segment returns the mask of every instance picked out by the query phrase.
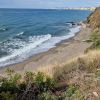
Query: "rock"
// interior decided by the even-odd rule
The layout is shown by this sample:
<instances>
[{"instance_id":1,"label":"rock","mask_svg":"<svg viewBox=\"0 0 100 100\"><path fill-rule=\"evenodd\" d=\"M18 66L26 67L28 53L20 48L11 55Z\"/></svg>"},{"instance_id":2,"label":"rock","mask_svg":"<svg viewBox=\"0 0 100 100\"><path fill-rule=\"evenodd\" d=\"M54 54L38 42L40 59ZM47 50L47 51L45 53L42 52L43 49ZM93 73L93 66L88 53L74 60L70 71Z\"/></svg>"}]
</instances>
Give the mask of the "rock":
<instances>
[{"instance_id":1,"label":"rock","mask_svg":"<svg viewBox=\"0 0 100 100\"><path fill-rule=\"evenodd\" d=\"M93 92L93 93L97 98L99 96L97 92Z\"/></svg>"}]
</instances>

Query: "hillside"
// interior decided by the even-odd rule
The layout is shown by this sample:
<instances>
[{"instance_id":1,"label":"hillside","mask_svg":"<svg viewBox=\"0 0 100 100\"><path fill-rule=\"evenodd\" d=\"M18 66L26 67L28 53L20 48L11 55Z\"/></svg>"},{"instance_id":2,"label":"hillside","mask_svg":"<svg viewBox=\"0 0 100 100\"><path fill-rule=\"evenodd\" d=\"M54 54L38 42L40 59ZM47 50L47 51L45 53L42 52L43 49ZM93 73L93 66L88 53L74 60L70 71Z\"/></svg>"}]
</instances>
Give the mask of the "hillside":
<instances>
[{"instance_id":1,"label":"hillside","mask_svg":"<svg viewBox=\"0 0 100 100\"><path fill-rule=\"evenodd\" d=\"M88 17L87 22L88 23L91 28L92 26L93 31L89 42L93 42L93 45L88 49L92 51L90 51L71 60L64 63L60 65L56 65L55 67L47 68L44 69L39 72L34 73L32 72L27 72L22 76L11 69L7 69L6 71L7 73L7 77L1 77L0 80L0 100L100 100L100 48L99 50L100 44L100 8L98 8ZM91 49L95 49L96 50L91 50ZM98 47L98 51L97 49Z\"/></svg>"},{"instance_id":2,"label":"hillside","mask_svg":"<svg viewBox=\"0 0 100 100\"><path fill-rule=\"evenodd\" d=\"M92 29L93 29L92 34L90 40L91 42L92 40L93 44L90 48L91 49L96 49L100 48L100 7L99 7L88 17L87 22Z\"/></svg>"},{"instance_id":3,"label":"hillside","mask_svg":"<svg viewBox=\"0 0 100 100\"><path fill-rule=\"evenodd\" d=\"M95 12L94 12L88 17L87 21L89 24L93 29L98 29L96 30L100 29L100 7L96 8Z\"/></svg>"}]
</instances>

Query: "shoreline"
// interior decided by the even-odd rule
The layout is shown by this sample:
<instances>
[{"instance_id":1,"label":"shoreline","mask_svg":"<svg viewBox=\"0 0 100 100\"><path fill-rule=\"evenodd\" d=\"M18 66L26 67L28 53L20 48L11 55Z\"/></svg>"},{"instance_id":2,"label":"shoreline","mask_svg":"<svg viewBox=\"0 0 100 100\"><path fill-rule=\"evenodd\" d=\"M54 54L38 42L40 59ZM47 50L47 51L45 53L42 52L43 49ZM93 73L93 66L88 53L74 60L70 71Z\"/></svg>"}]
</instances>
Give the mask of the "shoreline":
<instances>
[{"instance_id":1,"label":"shoreline","mask_svg":"<svg viewBox=\"0 0 100 100\"><path fill-rule=\"evenodd\" d=\"M36 54L30 57L26 60L19 63L13 64L8 66L2 67L0 69L0 73L1 75L4 74L6 69L9 68L13 69L16 72L22 73L22 74L27 71L35 71L39 68L41 68L47 66L54 66L52 65L63 63L64 61L72 59L72 58L77 56L85 52L83 51L91 45L91 43L82 42L85 40L89 38L90 37L91 29L87 27L83 24L82 26L81 24L81 28L79 32L75 33L75 35L74 36L69 38L65 40L63 40L59 43L56 44L56 47L49 49L48 51L42 52L38 54ZM82 50L78 50L78 48L80 49ZM80 52L75 52L78 51ZM77 50L75 51L73 50Z\"/></svg>"},{"instance_id":2,"label":"shoreline","mask_svg":"<svg viewBox=\"0 0 100 100\"><path fill-rule=\"evenodd\" d=\"M41 53L46 52L51 49L62 43L62 41L69 39L75 36L76 33L80 31L81 23L80 25L78 24L77 26L70 28L70 32L66 35L59 37L61 36L57 37L53 37L49 34L45 35L48 37L47 35L51 36L50 37L50 38L46 40L46 43L45 40L39 44L35 44L37 45L34 49L33 45L34 47L34 43L32 44L31 45L31 46L21 49L20 48L20 52L19 49L17 53L17 51L8 56L2 57L0 60L0 67L5 67L20 63L27 60L28 59L32 58L31 57ZM29 51L31 52L26 51L28 50L29 47L31 49Z\"/></svg>"}]
</instances>

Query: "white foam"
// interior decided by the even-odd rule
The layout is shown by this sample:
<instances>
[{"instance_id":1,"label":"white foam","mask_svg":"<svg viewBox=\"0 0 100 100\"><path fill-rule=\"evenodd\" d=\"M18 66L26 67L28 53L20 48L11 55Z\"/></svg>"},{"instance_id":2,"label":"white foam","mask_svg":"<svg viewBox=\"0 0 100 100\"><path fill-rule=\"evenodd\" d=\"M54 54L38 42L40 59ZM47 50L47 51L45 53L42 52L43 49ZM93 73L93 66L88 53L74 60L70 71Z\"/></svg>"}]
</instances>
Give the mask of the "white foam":
<instances>
[{"instance_id":1,"label":"white foam","mask_svg":"<svg viewBox=\"0 0 100 100\"><path fill-rule=\"evenodd\" d=\"M22 61L35 54L49 50L51 48L55 47L55 44L60 42L61 41L69 38L74 36L75 34L76 33L80 31L80 26L73 28L71 28L69 33L65 36L55 37L51 37L51 36L50 34L38 36L29 37L29 42L27 43L23 42L19 40L16 41L18 42L15 42L16 40L12 42L11 41L12 45L20 45L21 47L21 48L17 50L15 49L16 50L11 50L12 54L11 52L11 55L4 57L0 59L0 66L5 66L11 64L17 63Z\"/></svg>"},{"instance_id":2,"label":"white foam","mask_svg":"<svg viewBox=\"0 0 100 100\"><path fill-rule=\"evenodd\" d=\"M23 46L21 49L17 50L16 49L12 51L12 54L8 56L4 57L0 59L0 66L5 66L9 64L11 64L19 60L17 58L19 57L20 60L20 56L23 55L24 55L28 52L30 51L44 42L50 39L51 37L51 35L49 34L45 35L36 37L29 37L30 43L28 44L21 43L18 41L17 41L13 43L12 41L12 45L16 45L19 44ZM22 57L23 60L23 56Z\"/></svg>"},{"instance_id":3,"label":"white foam","mask_svg":"<svg viewBox=\"0 0 100 100\"><path fill-rule=\"evenodd\" d=\"M23 33L25 32L21 32L17 34L17 36L25 34Z\"/></svg>"},{"instance_id":4,"label":"white foam","mask_svg":"<svg viewBox=\"0 0 100 100\"><path fill-rule=\"evenodd\" d=\"M69 33L67 35L59 37L53 37L47 42L41 45L41 49L42 48L46 49L45 48L47 49L52 48L56 46L55 44L56 44L62 41L63 40L68 39L76 35L74 34L80 31L80 26L77 27L73 28L71 28Z\"/></svg>"}]
</instances>

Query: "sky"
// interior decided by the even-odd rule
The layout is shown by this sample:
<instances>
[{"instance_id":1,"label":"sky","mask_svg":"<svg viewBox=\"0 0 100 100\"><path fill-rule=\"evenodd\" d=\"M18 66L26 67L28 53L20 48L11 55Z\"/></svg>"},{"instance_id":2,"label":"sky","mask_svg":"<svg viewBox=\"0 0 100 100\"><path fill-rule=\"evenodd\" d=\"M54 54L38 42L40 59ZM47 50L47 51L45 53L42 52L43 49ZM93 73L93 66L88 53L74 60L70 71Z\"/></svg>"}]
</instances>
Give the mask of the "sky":
<instances>
[{"instance_id":1,"label":"sky","mask_svg":"<svg viewBox=\"0 0 100 100\"><path fill-rule=\"evenodd\" d=\"M100 6L100 0L0 0L0 8L58 8L73 7L87 7Z\"/></svg>"}]
</instances>

